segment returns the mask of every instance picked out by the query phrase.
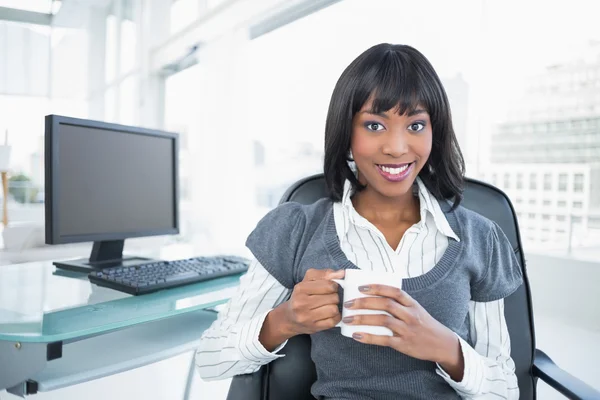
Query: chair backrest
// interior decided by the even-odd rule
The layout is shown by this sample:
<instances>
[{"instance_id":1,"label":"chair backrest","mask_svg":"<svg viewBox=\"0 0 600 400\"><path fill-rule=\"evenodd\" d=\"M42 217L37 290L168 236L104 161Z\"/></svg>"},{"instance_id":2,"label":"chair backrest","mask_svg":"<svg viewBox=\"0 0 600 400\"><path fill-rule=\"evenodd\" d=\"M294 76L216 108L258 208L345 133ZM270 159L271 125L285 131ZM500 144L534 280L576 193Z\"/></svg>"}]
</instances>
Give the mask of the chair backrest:
<instances>
[{"instance_id":1,"label":"chair backrest","mask_svg":"<svg viewBox=\"0 0 600 400\"><path fill-rule=\"evenodd\" d=\"M467 178L462 205L496 222L502 229L511 243L523 270L524 284L513 294L505 300L505 315L511 339L511 355L515 363L520 390L520 399L535 399L535 380L531 372L535 348L535 339L530 293L516 215L509 199L502 191L488 184ZM302 335L290 340L283 351L287 355L263 367L262 374L262 398L274 399L285 398L289 400L302 400L311 399L310 386L316 379L315 367L310 357L310 336ZM281 203L292 201L304 204L310 204L328 195L323 175L319 174L301 180L288 189L282 198Z\"/></svg>"}]
</instances>

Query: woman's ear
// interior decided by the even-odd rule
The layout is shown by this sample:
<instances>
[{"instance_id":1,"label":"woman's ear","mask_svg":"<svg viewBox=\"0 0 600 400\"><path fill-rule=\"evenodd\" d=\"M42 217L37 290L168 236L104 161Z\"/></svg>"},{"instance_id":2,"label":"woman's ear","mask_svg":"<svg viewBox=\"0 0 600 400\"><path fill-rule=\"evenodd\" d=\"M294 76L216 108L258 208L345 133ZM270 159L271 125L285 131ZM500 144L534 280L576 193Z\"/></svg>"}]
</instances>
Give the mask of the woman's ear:
<instances>
[{"instance_id":1,"label":"woman's ear","mask_svg":"<svg viewBox=\"0 0 600 400\"><path fill-rule=\"evenodd\" d=\"M349 150L349 151L346 158L349 169L356 175L357 171L356 163L355 162L353 158L353 155L351 150Z\"/></svg>"}]
</instances>

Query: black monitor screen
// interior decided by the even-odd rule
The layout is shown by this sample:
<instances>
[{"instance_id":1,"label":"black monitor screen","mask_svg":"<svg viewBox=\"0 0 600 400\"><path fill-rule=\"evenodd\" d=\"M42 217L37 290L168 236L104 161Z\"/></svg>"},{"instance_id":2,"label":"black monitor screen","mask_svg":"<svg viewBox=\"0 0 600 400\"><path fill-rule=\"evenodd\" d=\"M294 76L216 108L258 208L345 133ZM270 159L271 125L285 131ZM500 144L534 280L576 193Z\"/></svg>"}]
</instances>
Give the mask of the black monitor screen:
<instances>
[{"instance_id":1,"label":"black monitor screen","mask_svg":"<svg viewBox=\"0 0 600 400\"><path fill-rule=\"evenodd\" d=\"M134 236L171 231L177 227L176 204L175 141L173 137L154 135L60 123L53 133L54 158L53 162L54 174L53 199L55 211L53 224L61 242L69 242L64 237L77 236L86 237L98 235L108 237L123 234Z\"/></svg>"}]
</instances>

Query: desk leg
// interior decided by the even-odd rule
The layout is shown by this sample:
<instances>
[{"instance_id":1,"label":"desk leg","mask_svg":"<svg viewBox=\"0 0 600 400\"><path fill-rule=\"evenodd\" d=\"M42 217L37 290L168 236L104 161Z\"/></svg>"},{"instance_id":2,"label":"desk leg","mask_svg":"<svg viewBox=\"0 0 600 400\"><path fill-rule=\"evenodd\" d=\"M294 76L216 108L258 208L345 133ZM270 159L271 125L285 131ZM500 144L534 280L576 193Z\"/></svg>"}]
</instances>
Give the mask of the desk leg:
<instances>
[{"instance_id":1,"label":"desk leg","mask_svg":"<svg viewBox=\"0 0 600 400\"><path fill-rule=\"evenodd\" d=\"M18 343L6 341L0 341L0 358L3 366L8 366L8 368L3 367L0 376L0 390L5 389L12 393L19 395L23 395L20 390L28 379L43 370L47 362L47 343Z\"/></svg>"},{"instance_id":2,"label":"desk leg","mask_svg":"<svg viewBox=\"0 0 600 400\"><path fill-rule=\"evenodd\" d=\"M196 350L194 350L191 358L190 367L189 365L188 373L184 395L184 399L182 400L189 400L190 398L190 394L193 382L196 369L196 365L195 358Z\"/></svg>"}]
</instances>

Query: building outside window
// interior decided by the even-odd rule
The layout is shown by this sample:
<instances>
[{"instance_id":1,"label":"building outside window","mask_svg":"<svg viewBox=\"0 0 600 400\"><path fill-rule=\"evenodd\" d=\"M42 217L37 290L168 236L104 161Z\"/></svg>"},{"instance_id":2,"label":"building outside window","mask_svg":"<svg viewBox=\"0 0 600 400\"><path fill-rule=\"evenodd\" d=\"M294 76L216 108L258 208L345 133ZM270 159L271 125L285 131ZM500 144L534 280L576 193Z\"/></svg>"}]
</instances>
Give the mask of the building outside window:
<instances>
[{"instance_id":1,"label":"building outside window","mask_svg":"<svg viewBox=\"0 0 600 400\"><path fill-rule=\"evenodd\" d=\"M583 192L584 186L584 178L583 174L575 174L574 177L574 192L578 192L579 193Z\"/></svg>"},{"instance_id":2,"label":"building outside window","mask_svg":"<svg viewBox=\"0 0 600 400\"><path fill-rule=\"evenodd\" d=\"M546 174L544 174L544 191L551 191L552 189L552 175L548 173Z\"/></svg>"},{"instance_id":3,"label":"building outside window","mask_svg":"<svg viewBox=\"0 0 600 400\"><path fill-rule=\"evenodd\" d=\"M536 190L537 188L537 178L536 174L532 173L531 173L529 177L529 189L532 190Z\"/></svg>"},{"instance_id":4,"label":"building outside window","mask_svg":"<svg viewBox=\"0 0 600 400\"><path fill-rule=\"evenodd\" d=\"M517 189L522 189L523 187L523 175L522 173L518 173L517 175L516 186Z\"/></svg>"},{"instance_id":5,"label":"building outside window","mask_svg":"<svg viewBox=\"0 0 600 400\"><path fill-rule=\"evenodd\" d=\"M560 192L566 192L567 190L567 186L568 176L565 174L560 174L559 177L559 181L558 188Z\"/></svg>"}]
</instances>

